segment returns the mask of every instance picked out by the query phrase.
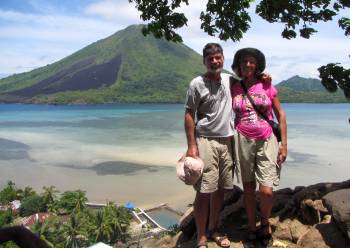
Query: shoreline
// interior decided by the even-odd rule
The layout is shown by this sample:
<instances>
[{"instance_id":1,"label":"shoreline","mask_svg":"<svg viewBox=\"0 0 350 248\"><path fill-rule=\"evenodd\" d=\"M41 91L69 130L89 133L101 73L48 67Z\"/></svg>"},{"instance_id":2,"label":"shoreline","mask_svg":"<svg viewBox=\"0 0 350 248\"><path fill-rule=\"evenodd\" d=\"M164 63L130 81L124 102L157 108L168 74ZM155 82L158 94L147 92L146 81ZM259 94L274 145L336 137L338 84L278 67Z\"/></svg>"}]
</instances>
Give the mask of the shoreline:
<instances>
[{"instance_id":1,"label":"shoreline","mask_svg":"<svg viewBox=\"0 0 350 248\"><path fill-rule=\"evenodd\" d=\"M176 177L176 172L175 167L157 170L151 170L143 169L131 174L97 173L96 170L61 167L31 166L23 165L9 166L3 163L0 167L2 174L0 177L0 185L4 185L10 180L14 182L18 187L22 188L29 186L41 193L43 185L47 187L53 185L62 193L65 191L71 191L79 189L85 191L90 202L103 203L107 201L112 201L120 205L123 205L128 202L132 202L138 207L146 208L165 203L173 208L182 212L186 209L188 205L193 203L195 196L195 192L193 187L186 185ZM324 182L339 182L347 179L345 173L328 175L326 180L324 173L333 167L324 165L303 164L299 166L283 166L280 185L279 187L274 188L274 191L284 188L294 188L298 186L306 186L317 183ZM235 178L233 184L242 188ZM107 167L102 167L102 169L111 170ZM341 166L342 168L346 169L346 166ZM152 169L157 166L151 166ZM315 169L318 171L315 175ZM17 171L21 171L20 175Z\"/></svg>"}]
</instances>

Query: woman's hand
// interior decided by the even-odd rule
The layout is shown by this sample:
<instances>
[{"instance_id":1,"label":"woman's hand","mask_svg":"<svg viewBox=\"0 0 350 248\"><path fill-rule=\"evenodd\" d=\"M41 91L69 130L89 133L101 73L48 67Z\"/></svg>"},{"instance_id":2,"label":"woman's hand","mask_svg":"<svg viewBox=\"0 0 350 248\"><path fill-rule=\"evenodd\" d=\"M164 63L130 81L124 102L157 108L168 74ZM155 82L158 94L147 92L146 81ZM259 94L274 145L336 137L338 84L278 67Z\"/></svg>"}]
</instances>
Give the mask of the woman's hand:
<instances>
[{"instance_id":1,"label":"woman's hand","mask_svg":"<svg viewBox=\"0 0 350 248\"><path fill-rule=\"evenodd\" d=\"M264 83L269 84L273 83L272 82L272 78L271 75L266 73L262 73L261 75L261 79Z\"/></svg>"},{"instance_id":2,"label":"woman's hand","mask_svg":"<svg viewBox=\"0 0 350 248\"><path fill-rule=\"evenodd\" d=\"M277 163L280 167L284 161L285 163L285 161L287 157L287 144L280 144L279 150L278 152Z\"/></svg>"}]
</instances>

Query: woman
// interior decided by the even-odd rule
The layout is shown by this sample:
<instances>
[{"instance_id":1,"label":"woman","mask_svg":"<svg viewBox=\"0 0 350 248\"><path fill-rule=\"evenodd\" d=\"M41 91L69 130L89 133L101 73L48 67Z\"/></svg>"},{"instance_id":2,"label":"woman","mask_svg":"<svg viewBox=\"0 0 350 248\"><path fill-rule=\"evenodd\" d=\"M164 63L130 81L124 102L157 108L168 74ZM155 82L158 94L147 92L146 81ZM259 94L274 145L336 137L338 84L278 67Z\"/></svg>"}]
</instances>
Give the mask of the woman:
<instances>
[{"instance_id":1,"label":"woman","mask_svg":"<svg viewBox=\"0 0 350 248\"><path fill-rule=\"evenodd\" d=\"M271 228L269 224L269 219L272 207L273 187L278 185L281 165L285 161L287 154L287 131L286 118L277 95L277 90L272 84L261 80L261 75L265 68L265 57L263 53L257 49L253 48L245 48L236 52L232 66L233 71L243 80L234 82L231 87L233 109L235 113L235 127L237 131L237 135L235 136L236 150L235 154L236 164L241 171L244 193L244 199L248 220L248 241L249 247L254 247L258 237L265 245L268 244L271 238ZM270 119L273 119L272 109L280 125L281 131L281 141L279 144L276 138L269 123L258 112L261 112ZM259 232L257 234L255 207L256 209L255 194L256 185L259 186L260 201L261 223ZM257 112L251 102L252 100L259 111Z\"/></svg>"}]
</instances>

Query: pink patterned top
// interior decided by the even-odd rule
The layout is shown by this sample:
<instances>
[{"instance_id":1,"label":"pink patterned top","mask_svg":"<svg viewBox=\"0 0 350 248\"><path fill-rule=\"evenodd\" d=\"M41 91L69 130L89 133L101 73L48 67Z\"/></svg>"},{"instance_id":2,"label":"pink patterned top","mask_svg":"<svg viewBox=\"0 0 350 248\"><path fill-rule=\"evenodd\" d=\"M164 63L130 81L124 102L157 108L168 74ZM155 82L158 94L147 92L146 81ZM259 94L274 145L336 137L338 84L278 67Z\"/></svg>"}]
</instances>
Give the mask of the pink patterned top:
<instances>
[{"instance_id":1,"label":"pink patterned top","mask_svg":"<svg viewBox=\"0 0 350 248\"><path fill-rule=\"evenodd\" d=\"M263 119L259 114L257 114L243 90L239 82L235 82L231 87L232 101L232 106L235 113L235 127L237 131L246 137L251 139L260 140L265 140L269 138L272 133L272 129L268 122ZM248 92L257 107L271 119L273 119L272 110L272 101L277 94L277 89L270 83L263 83L261 80L256 83L249 88L248 87Z\"/></svg>"}]
</instances>

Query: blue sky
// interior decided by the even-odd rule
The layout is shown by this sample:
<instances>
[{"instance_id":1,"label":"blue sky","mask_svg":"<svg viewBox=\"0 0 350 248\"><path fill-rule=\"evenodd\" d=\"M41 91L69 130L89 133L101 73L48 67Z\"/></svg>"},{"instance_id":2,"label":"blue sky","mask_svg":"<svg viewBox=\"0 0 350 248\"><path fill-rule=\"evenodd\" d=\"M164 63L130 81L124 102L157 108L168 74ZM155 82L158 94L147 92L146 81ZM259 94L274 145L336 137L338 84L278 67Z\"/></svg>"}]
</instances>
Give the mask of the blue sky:
<instances>
[{"instance_id":1,"label":"blue sky","mask_svg":"<svg viewBox=\"0 0 350 248\"><path fill-rule=\"evenodd\" d=\"M0 78L13 74L28 71L55 62L92 43L108 36L132 24L144 23L139 19L139 14L132 4L125 0L0 0ZM316 78L318 74L317 68L329 62L341 62L346 68L350 66L349 54L350 54L349 38L344 36L344 31L339 28L336 21L314 26L320 31L308 40L300 38L290 40L282 39L280 35L284 25L276 24L270 24L254 15L251 28L240 42L223 42L202 32L200 28L199 13L205 6L202 1L191 0L189 7L184 5L182 9L189 19L188 25L179 31L183 37L184 43L199 53L204 45L208 42L218 42L223 45L225 53L225 68L229 69L235 51L248 46L257 48L264 52L267 59L267 71L271 74L275 83L295 75Z\"/></svg>"}]
</instances>

